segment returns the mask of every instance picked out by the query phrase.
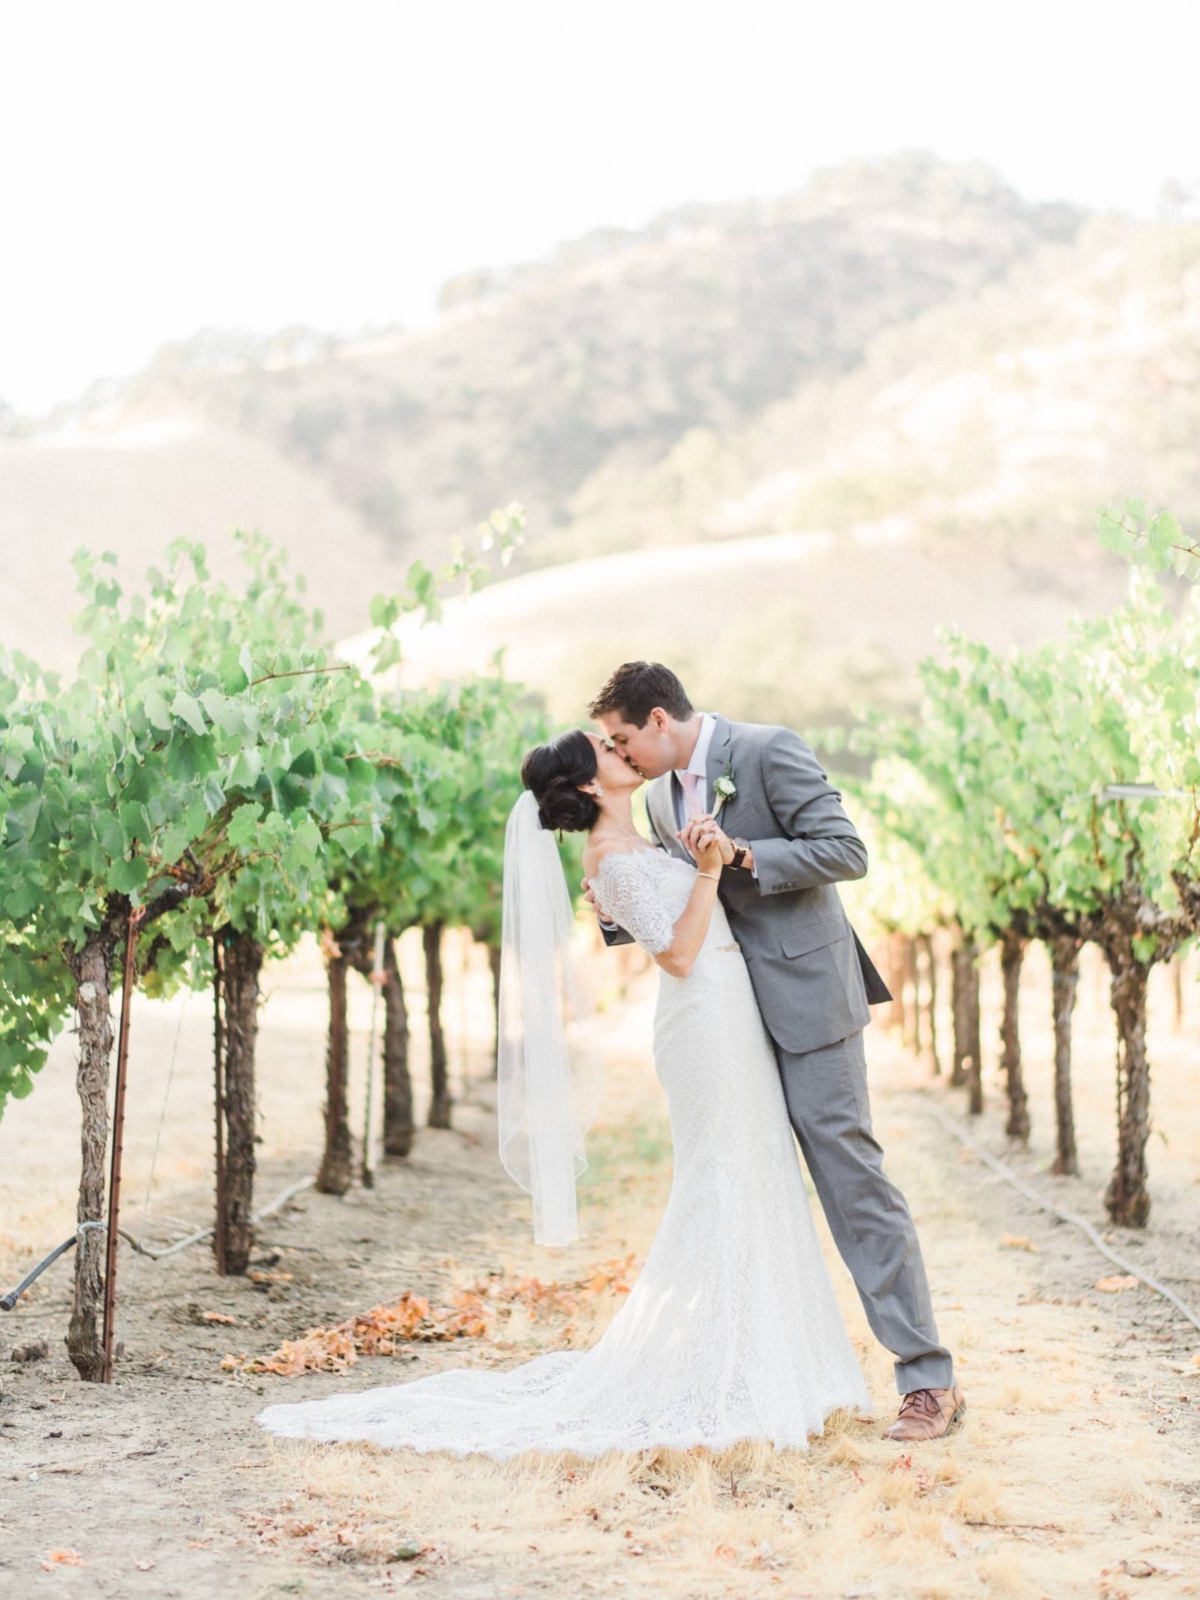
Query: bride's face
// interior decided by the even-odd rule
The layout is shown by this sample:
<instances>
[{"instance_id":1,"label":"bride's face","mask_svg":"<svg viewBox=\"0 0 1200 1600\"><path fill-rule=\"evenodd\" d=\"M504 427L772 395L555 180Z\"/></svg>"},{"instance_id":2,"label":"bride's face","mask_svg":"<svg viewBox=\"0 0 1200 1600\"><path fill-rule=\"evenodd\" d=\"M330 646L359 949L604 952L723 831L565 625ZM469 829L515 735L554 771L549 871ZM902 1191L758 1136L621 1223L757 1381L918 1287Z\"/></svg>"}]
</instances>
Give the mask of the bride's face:
<instances>
[{"instance_id":1,"label":"bride's face","mask_svg":"<svg viewBox=\"0 0 1200 1600\"><path fill-rule=\"evenodd\" d=\"M588 737L596 751L597 761L597 780L604 791L632 791L640 787L645 779L618 754L615 747L609 739L590 733Z\"/></svg>"}]
</instances>

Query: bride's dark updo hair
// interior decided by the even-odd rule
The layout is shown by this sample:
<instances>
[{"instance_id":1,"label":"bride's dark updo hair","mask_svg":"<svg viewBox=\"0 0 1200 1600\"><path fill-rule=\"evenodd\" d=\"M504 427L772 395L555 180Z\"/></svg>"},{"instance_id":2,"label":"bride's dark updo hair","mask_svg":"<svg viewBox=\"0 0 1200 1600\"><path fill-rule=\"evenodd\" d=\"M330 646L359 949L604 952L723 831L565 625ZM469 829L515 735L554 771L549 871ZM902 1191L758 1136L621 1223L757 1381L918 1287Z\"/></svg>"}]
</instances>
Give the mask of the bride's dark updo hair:
<instances>
[{"instance_id":1,"label":"bride's dark updo hair","mask_svg":"<svg viewBox=\"0 0 1200 1600\"><path fill-rule=\"evenodd\" d=\"M581 792L579 787L596 778L598 766L595 748L585 732L572 728L545 744L531 749L522 760L521 776L524 786L532 792L538 804L538 816L543 828L550 830L573 831L589 831L599 816L599 807L594 796Z\"/></svg>"}]
</instances>

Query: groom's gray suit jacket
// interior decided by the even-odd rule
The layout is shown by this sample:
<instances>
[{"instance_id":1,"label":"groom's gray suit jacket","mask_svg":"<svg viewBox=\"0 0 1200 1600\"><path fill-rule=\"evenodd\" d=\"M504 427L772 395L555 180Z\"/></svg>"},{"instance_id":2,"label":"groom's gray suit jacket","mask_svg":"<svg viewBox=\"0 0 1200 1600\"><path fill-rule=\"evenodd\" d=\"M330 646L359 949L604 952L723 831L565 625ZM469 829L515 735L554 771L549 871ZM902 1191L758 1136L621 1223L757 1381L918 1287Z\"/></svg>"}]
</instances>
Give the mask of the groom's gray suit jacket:
<instances>
[{"instance_id":1,"label":"groom's gray suit jacket","mask_svg":"<svg viewBox=\"0 0 1200 1600\"><path fill-rule=\"evenodd\" d=\"M837 881L862 878L867 870L867 850L807 743L785 727L736 722L717 715L707 758L708 795L714 804L714 782L727 771L738 792L722 806L718 822L728 835L745 837L752 845L757 879L746 869L723 868L718 894L746 960L764 1023L779 1048L797 1054L829 1045L863 1027L870 1020L869 1005L893 998L851 927L835 886ZM674 795L679 783L672 771L653 781L646 792L649 817L659 843L683 861L695 863L677 839ZM631 943L631 936L620 928L603 932L608 944Z\"/></svg>"}]
</instances>

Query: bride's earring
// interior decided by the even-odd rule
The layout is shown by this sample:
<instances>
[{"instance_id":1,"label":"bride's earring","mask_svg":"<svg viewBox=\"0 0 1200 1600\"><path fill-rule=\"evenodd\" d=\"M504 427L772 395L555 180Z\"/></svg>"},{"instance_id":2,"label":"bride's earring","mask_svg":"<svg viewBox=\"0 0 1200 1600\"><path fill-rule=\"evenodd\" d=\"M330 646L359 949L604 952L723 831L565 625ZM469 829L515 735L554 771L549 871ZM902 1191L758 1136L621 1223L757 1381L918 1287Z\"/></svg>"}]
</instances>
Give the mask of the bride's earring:
<instances>
[{"instance_id":1,"label":"bride's earring","mask_svg":"<svg viewBox=\"0 0 1200 1600\"><path fill-rule=\"evenodd\" d=\"M603 787L597 779L593 792L596 797L603 797L605 792Z\"/></svg>"}]
</instances>

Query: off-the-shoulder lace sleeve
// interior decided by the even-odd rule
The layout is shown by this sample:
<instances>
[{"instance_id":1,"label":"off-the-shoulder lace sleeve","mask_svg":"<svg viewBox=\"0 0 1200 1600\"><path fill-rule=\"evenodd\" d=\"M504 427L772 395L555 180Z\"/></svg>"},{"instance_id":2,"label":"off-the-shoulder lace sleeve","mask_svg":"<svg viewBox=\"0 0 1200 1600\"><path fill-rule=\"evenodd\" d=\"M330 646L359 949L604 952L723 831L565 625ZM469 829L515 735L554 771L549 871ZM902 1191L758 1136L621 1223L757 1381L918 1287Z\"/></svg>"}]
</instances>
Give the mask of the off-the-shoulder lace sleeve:
<instances>
[{"instance_id":1,"label":"off-the-shoulder lace sleeve","mask_svg":"<svg viewBox=\"0 0 1200 1600\"><path fill-rule=\"evenodd\" d=\"M645 949L653 955L660 954L672 944L674 935L674 923L660 895L657 877L640 858L653 853L640 851L629 852L612 851L601 859L594 882L596 896L604 912L621 926Z\"/></svg>"}]
</instances>

